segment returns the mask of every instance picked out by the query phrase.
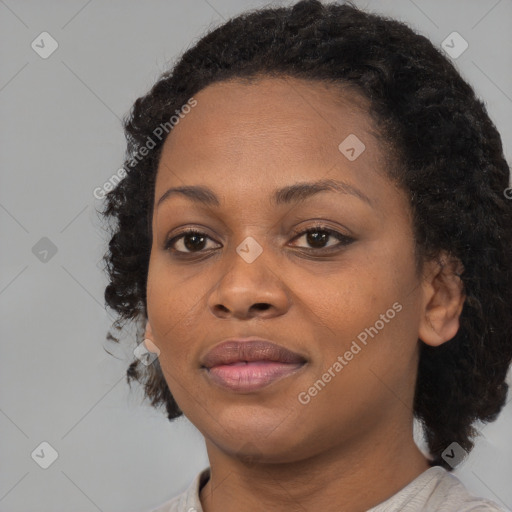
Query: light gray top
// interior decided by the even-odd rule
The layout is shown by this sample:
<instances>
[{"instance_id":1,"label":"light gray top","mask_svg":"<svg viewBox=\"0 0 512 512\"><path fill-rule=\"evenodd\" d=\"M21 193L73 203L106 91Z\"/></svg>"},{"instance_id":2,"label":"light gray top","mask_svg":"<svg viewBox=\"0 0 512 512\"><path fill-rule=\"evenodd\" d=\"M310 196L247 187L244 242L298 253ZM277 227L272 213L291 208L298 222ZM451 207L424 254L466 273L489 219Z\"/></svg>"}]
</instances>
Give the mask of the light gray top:
<instances>
[{"instance_id":1,"label":"light gray top","mask_svg":"<svg viewBox=\"0 0 512 512\"><path fill-rule=\"evenodd\" d=\"M440 466L435 466L428 469L390 498L367 511L368 512L501 512L508 512L492 501L474 496L470 494L459 479ZM199 491L209 478L209 468L206 468L196 476L192 483L184 492L149 512L203 512L199 496Z\"/></svg>"}]
</instances>

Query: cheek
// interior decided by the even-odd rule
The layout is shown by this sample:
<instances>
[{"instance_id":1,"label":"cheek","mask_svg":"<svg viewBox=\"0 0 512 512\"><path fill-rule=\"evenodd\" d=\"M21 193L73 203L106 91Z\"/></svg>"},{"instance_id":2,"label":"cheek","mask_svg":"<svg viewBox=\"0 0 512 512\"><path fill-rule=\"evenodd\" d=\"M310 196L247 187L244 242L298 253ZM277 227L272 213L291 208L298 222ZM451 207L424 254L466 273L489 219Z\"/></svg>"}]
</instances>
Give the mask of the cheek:
<instances>
[{"instance_id":1,"label":"cheek","mask_svg":"<svg viewBox=\"0 0 512 512\"><path fill-rule=\"evenodd\" d=\"M354 340L361 348L361 354L356 355L363 365L400 363L409 358L415 347L418 319L418 297L419 287L415 275L413 262L406 251L395 246L386 248L382 243L375 244L374 250L365 250L365 255L354 259L354 264L329 275L315 278L319 286L306 287L301 301L309 306L309 317L319 330L328 334L324 344L325 351L320 364L328 366L329 360L335 361L337 356L350 349Z\"/></svg>"},{"instance_id":2,"label":"cheek","mask_svg":"<svg viewBox=\"0 0 512 512\"><path fill-rule=\"evenodd\" d=\"M148 273L147 298L148 317L151 323L154 339L162 354L165 361L174 366L177 361L181 361L190 355L191 336L198 333L198 322L197 317L200 309L204 307L204 298L207 290L201 280L184 279L180 275L170 272L169 266L156 258L150 262Z\"/></svg>"},{"instance_id":3,"label":"cheek","mask_svg":"<svg viewBox=\"0 0 512 512\"><path fill-rule=\"evenodd\" d=\"M384 273L378 266L366 261L332 271L329 275L314 278L315 284L304 288L305 297L303 302L308 304L318 324L328 326L335 333L339 333L344 340L359 333L359 330L375 322L378 318L378 314L389 308L393 302L391 298L395 296L394 291L388 282L383 282ZM302 293L297 289L297 294Z\"/></svg>"}]
</instances>

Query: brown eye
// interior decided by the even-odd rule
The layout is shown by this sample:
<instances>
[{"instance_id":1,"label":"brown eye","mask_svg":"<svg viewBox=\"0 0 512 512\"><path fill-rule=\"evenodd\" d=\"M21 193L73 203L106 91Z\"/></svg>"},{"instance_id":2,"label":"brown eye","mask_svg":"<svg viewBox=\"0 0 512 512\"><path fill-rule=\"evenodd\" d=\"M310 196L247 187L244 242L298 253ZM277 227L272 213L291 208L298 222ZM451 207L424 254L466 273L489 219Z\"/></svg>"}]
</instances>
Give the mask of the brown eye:
<instances>
[{"instance_id":1,"label":"brown eye","mask_svg":"<svg viewBox=\"0 0 512 512\"><path fill-rule=\"evenodd\" d=\"M204 250L207 244L207 240L211 240L206 234L198 231L189 230L168 240L165 245L165 250L170 249L179 253L191 253L200 252Z\"/></svg>"},{"instance_id":2,"label":"brown eye","mask_svg":"<svg viewBox=\"0 0 512 512\"><path fill-rule=\"evenodd\" d=\"M324 247L328 240L331 236L330 234L324 231L310 231L305 235L307 243L316 248L320 248Z\"/></svg>"},{"instance_id":3,"label":"brown eye","mask_svg":"<svg viewBox=\"0 0 512 512\"><path fill-rule=\"evenodd\" d=\"M304 246L298 246L306 249L315 250L320 250L328 248L331 248L348 245L354 241L354 239L324 226L317 226L306 230L299 233L293 240L299 240L304 238L305 242L310 247ZM327 245L332 239L335 243ZM339 240L336 244L335 240Z\"/></svg>"}]
</instances>

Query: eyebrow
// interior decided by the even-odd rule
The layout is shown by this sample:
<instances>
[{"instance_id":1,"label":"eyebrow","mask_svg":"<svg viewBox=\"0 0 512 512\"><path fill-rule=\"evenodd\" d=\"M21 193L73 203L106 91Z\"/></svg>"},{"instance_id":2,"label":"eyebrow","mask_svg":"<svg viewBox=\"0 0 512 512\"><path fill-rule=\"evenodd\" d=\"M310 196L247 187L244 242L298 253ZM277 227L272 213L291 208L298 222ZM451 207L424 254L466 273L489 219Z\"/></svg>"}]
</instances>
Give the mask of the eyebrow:
<instances>
[{"instance_id":1,"label":"eyebrow","mask_svg":"<svg viewBox=\"0 0 512 512\"><path fill-rule=\"evenodd\" d=\"M325 191L329 191L352 195L357 197L373 207L372 201L364 193L354 186L339 180L329 179L325 179L312 182L303 182L283 187L275 191L271 199L272 203L277 206L290 203L303 201L316 194ZM212 207L220 207L220 201L217 195L208 187L196 185L198 186L184 186L169 188L160 198L157 203L157 208L171 197L177 195L187 198L197 203Z\"/></svg>"}]
</instances>

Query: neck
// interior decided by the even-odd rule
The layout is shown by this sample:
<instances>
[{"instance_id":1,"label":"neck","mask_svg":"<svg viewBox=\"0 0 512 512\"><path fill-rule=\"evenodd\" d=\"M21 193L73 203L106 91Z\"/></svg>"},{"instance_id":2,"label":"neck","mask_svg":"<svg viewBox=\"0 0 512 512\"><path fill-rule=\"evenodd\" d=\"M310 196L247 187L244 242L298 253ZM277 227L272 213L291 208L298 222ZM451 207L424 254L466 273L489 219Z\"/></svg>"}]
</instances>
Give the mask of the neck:
<instances>
[{"instance_id":1,"label":"neck","mask_svg":"<svg viewBox=\"0 0 512 512\"><path fill-rule=\"evenodd\" d=\"M201 491L200 496L204 512L231 512L243 510L254 512L287 509L296 504L303 510L339 511L342 504L344 512L361 512L379 504L393 495L430 467L427 460L414 443L411 422L407 430L388 429L387 433L380 429L375 434L373 439L350 444L349 449L345 446L335 446L306 459L284 463L253 463L243 462L218 449L210 440L206 442L210 464L210 478Z\"/></svg>"}]
</instances>

